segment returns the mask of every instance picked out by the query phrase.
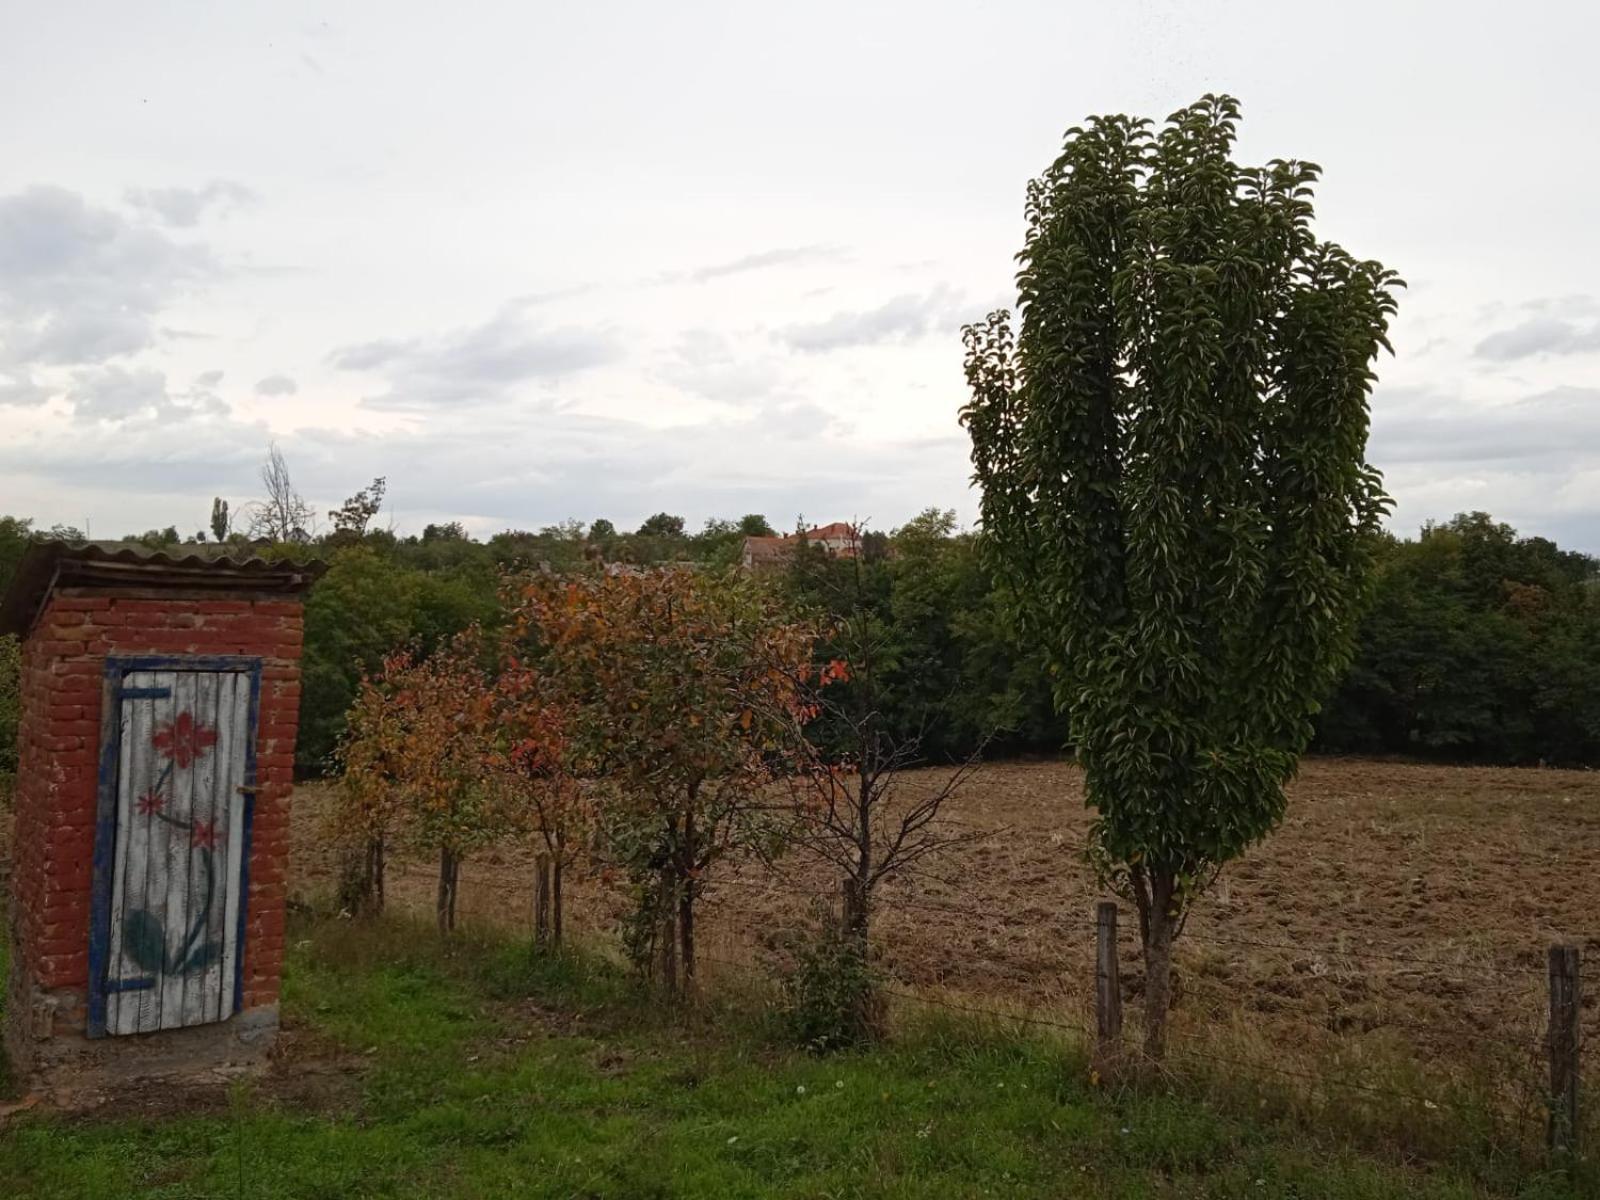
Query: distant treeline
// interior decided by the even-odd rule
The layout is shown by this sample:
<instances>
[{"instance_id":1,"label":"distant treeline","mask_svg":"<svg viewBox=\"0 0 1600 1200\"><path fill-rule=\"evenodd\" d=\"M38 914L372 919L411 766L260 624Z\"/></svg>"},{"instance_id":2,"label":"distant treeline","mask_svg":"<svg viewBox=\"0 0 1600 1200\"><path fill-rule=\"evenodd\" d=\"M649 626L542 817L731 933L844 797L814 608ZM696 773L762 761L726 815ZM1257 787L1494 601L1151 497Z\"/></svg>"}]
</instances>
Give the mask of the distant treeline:
<instances>
[{"instance_id":1,"label":"distant treeline","mask_svg":"<svg viewBox=\"0 0 1600 1200\"><path fill-rule=\"evenodd\" d=\"M1600 562L1540 538L1523 538L1482 513L1427 527L1413 540L1384 537L1370 609L1362 620L1357 658L1321 716L1316 749L1330 753L1397 754L1460 762L1567 765L1600 765ZM861 605L877 628L879 692L899 733L918 735L929 760L1062 752L1067 741L1043 666L1012 634L1005 601L984 567L977 535L955 532L954 514L931 509L896 530L864 535L861 561L831 558L816 547L763 574L798 606L827 611ZM737 570L744 536L773 532L765 518L753 515L688 532L682 519L663 512L627 534L605 521L577 522L474 541L459 525L436 525L408 538L352 521L307 543L252 548L255 553L324 557L330 569L308 598L299 760L307 774L324 770L363 672L376 670L386 652L410 643L425 653L473 622L491 626L500 620L498 585L503 570L590 570L598 563L694 562L708 569ZM0 645L0 772L10 767L15 738L14 651ZM0 589L34 528L24 519L0 517ZM175 528L131 538L152 548L180 542Z\"/></svg>"}]
</instances>

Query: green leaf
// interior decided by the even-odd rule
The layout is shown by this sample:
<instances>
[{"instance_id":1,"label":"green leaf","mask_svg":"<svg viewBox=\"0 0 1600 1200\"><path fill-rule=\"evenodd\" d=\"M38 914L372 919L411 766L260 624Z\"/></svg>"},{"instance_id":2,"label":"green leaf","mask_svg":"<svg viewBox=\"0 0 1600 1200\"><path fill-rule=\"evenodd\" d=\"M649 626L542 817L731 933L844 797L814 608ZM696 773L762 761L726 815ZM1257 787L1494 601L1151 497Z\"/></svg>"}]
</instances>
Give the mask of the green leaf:
<instances>
[{"instance_id":1,"label":"green leaf","mask_svg":"<svg viewBox=\"0 0 1600 1200\"><path fill-rule=\"evenodd\" d=\"M160 919L144 909L137 909L125 914L122 926L122 946L124 954L142 969L152 973L162 973L165 968L166 948L164 927Z\"/></svg>"},{"instance_id":2,"label":"green leaf","mask_svg":"<svg viewBox=\"0 0 1600 1200\"><path fill-rule=\"evenodd\" d=\"M221 941L214 940L197 945L182 966L180 971L186 974L205 970L220 960L222 949Z\"/></svg>"}]
</instances>

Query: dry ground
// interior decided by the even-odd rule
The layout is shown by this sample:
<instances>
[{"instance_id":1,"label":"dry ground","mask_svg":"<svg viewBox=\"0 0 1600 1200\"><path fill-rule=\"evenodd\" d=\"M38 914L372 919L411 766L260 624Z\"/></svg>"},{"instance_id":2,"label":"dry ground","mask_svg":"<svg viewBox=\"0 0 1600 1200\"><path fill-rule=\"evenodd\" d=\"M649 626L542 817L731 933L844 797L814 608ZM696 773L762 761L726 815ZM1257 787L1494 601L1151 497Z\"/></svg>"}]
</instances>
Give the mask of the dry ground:
<instances>
[{"instance_id":1,"label":"dry ground","mask_svg":"<svg viewBox=\"0 0 1600 1200\"><path fill-rule=\"evenodd\" d=\"M1574 939L1592 963L1600 963L1600 773L1462 768L1371 761L1311 760L1302 769L1283 828L1228 869L1191 919L1179 952L1178 1030L1223 1025L1270 1056L1315 1043L1376 1046L1379 1038L1439 1059L1490 1050L1531 1070L1537 1069L1547 945ZM931 861L929 873L887 892L875 931L888 971L903 985L966 1001L1081 1015L1093 988L1093 906L1102 896L1079 851L1091 816L1083 807L1081 774L1070 763L1038 762L986 766L949 805L949 816L979 836ZM803 920L812 896L832 896L833 884L816 868L791 860L776 878L751 866L729 871L706 905L700 948L713 961L754 962ZM527 927L532 900L527 856L514 851L489 853L463 867L462 917ZM332 866L319 827L326 793L310 786L297 793L294 879L298 888L325 891ZM619 900L578 879L568 901L569 925L581 935L609 937ZM391 902L423 912L432 904L432 864L412 861L392 870ZM1131 998L1140 991L1133 913L1124 907L1124 984ZM924 770L903 777L907 791L936 786L942 773ZM1585 1023L1596 1026L1598 986L1585 996Z\"/></svg>"}]
</instances>

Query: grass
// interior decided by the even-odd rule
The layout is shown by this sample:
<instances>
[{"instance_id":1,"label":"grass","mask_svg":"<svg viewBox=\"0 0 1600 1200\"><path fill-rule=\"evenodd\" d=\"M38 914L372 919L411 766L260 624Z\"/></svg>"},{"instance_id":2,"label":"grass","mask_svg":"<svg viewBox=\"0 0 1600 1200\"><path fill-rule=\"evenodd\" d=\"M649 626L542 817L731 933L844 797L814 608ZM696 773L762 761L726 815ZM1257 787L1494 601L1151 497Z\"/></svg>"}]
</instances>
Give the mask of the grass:
<instances>
[{"instance_id":1,"label":"grass","mask_svg":"<svg viewBox=\"0 0 1600 1200\"><path fill-rule=\"evenodd\" d=\"M1254 1113L1160 1086L1111 1092L1094 1087L1076 1046L959 1017L908 1022L888 1046L824 1059L786 1049L755 995L712 1001L692 1014L669 1014L642 1000L615 969L572 956L530 960L525 948L470 932L447 952L420 925L305 921L294 931L283 1009L299 1057L259 1083L152 1115L22 1116L0 1130L0 1196L53 1197L733 1197L1249 1197L1362 1198L1569 1197L1594 1184L1477 1160L1417 1167L1352 1149L1270 1104ZM299 1086L321 1063L335 1082L319 1093Z\"/></svg>"}]
</instances>

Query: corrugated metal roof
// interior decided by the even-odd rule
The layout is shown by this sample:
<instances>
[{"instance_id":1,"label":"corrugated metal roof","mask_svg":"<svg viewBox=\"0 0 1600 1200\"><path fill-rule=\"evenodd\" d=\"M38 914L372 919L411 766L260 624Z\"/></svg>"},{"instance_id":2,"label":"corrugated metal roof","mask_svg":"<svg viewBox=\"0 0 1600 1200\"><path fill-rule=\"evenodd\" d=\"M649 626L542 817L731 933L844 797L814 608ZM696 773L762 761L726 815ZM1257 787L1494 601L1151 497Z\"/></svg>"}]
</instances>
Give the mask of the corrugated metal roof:
<instances>
[{"instance_id":1,"label":"corrugated metal roof","mask_svg":"<svg viewBox=\"0 0 1600 1200\"><path fill-rule=\"evenodd\" d=\"M15 576L0 602L0 633L26 634L52 586L177 588L287 593L304 592L327 567L321 560L268 559L249 548L199 543L159 549L123 542L71 542L44 540L31 543L19 562Z\"/></svg>"}]
</instances>

